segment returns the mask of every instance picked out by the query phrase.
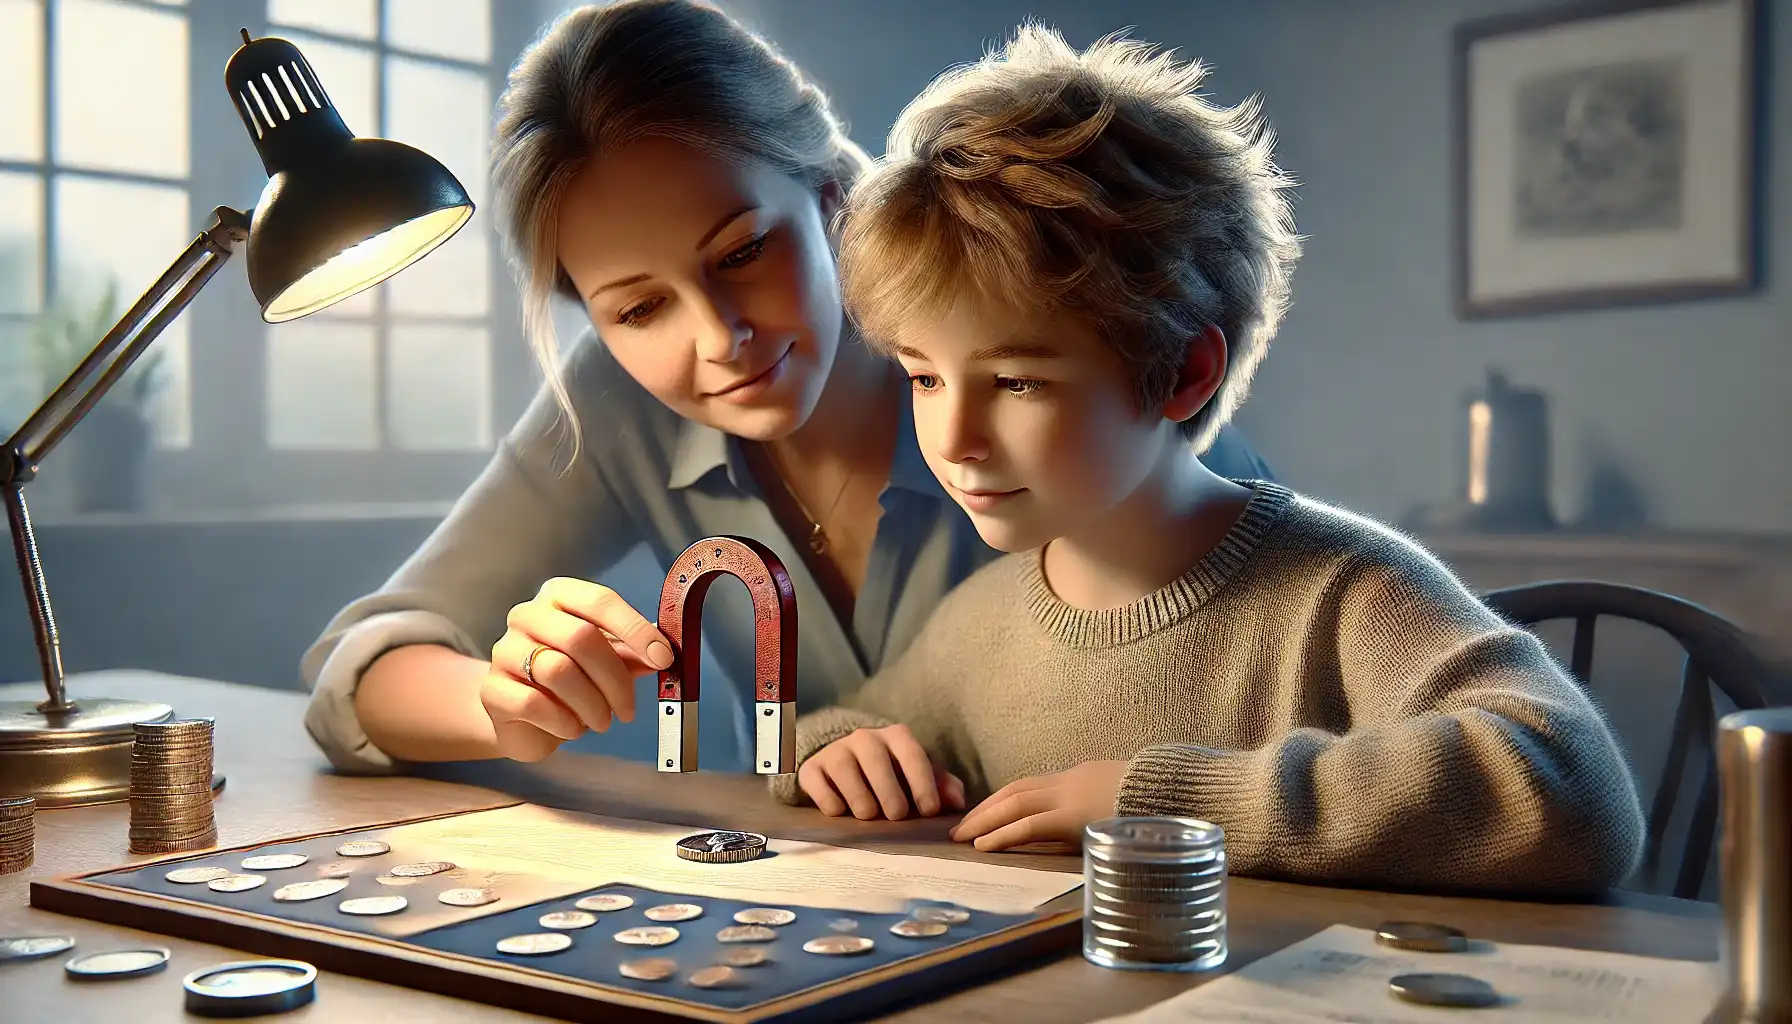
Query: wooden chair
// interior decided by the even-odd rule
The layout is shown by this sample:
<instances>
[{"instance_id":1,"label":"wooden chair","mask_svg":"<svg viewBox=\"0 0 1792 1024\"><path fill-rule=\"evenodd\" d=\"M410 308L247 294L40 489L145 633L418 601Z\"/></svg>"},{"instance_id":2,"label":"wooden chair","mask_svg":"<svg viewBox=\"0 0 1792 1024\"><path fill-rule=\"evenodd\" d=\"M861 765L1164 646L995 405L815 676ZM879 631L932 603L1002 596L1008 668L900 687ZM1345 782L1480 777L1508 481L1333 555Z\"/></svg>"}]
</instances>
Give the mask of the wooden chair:
<instances>
[{"instance_id":1,"label":"wooden chair","mask_svg":"<svg viewBox=\"0 0 1792 1024\"><path fill-rule=\"evenodd\" d=\"M1672 892L1677 898L1699 899L1715 840L1718 798L1714 750L1715 720L1713 686L1740 710L1767 707L1763 683L1768 669L1745 633L1729 621L1696 604L1644 588L1596 581L1549 581L1487 592L1482 599L1504 618L1527 628L1550 620L1574 620L1570 670L1583 686L1590 685L1597 618L1612 617L1636 621L1668 633L1686 653L1679 697L1660 780L1650 806L1642 871L1647 878L1657 876L1669 825L1697 743L1699 783Z\"/></svg>"}]
</instances>

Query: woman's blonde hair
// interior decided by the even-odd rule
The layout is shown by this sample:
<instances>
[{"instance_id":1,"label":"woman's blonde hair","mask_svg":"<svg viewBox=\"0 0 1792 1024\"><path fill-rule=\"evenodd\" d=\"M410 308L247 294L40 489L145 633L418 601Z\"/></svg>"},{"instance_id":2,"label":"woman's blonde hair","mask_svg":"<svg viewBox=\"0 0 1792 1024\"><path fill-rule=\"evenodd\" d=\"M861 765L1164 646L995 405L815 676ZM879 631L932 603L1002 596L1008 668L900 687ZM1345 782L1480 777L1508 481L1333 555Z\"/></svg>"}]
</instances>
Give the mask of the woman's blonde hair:
<instances>
[{"instance_id":1,"label":"woman's blonde hair","mask_svg":"<svg viewBox=\"0 0 1792 1024\"><path fill-rule=\"evenodd\" d=\"M940 76L903 111L892 130L886 155L858 184L844 210L839 262L844 299L867 342L887 350L896 331L945 314L963 298L1023 316L1071 315L1092 326L1136 373L1137 397L1143 409L1162 403L1174 388L1191 338L1210 325L1224 332L1228 345L1227 375L1211 401L1182 427L1197 452L1204 452L1238 406L1289 302L1290 277L1301 250L1286 192L1294 183L1272 161L1273 136L1254 99L1230 108L1214 106L1196 93L1207 68L1111 34L1079 54L1049 27L1027 23L1000 51Z\"/></svg>"},{"instance_id":2,"label":"woman's blonde hair","mask_svg":"<svg viewBox=\"0 0 1792 1024\"><path fill-rule=\"evenodd\" d=\"M713 5L695 0L623 0L574 8L549 26L515 63L499 105L492 160L501 234L522 295L525 334L572 432L574 458L580 445L580 426L562 374L552 315L554 294L580 299L557 258L557 221L563 191L590 159L645 137L668 139L731 162L761 162L818 187L834 182L847 191L869 164L868 155L848 138L826 95L761 37Z\"/></svg>"}]
</instances>

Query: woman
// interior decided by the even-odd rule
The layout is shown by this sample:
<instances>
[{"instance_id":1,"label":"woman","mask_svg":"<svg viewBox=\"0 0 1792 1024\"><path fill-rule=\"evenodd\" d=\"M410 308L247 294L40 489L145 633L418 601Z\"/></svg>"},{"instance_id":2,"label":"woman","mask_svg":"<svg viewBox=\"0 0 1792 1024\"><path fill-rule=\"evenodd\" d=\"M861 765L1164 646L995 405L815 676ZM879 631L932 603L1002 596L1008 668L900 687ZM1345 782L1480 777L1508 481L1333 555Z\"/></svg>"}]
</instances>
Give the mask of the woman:
<instances>
[{"instance_id":1,"label":"woman","mask_svg":"<svg viewBox=\"0 0 1792 1024\"><path fill-rule=\"evenodd\" d=\"M590 578L644 542L662 566L706 535L751 535L774 549L790 571L800 606L798 706L831 705L905 647L945 592L994 556L920 461L903 374L856 342L843 319L828 222L869 159L846 137L825 96L762 40L715 8L692 0L626 0L569 12L518 60L501 103L493 156L502 227L522 289L529 340L547 372L547 385L446 519L380 590L340 611L303 660L313 697L305 719L312 736L341 770L387 772L399 761L543 758L564 742L635 715L634 678L670 663L670 646L645 615ZM743 587L712 590L705 632L724 663L751 663L752 627ZM556 293L585 305L595 329L559 356L550 309ZM1206 457L1215 471L1242 478L1268 475L1242 442L1224 435Z\"/></svg>"}]
</instances>

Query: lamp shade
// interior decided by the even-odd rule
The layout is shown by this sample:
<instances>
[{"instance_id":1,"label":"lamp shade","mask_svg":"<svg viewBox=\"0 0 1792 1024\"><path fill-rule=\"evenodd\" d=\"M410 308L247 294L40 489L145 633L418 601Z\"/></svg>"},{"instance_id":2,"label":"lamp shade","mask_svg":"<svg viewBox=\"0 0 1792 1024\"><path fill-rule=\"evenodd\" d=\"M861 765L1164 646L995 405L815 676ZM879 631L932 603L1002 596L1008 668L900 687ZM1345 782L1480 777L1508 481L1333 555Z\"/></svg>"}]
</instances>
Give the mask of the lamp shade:
<instances>
[{"instance_id":1,"label":"lamp shade","mask_svg":"<svg viewBox=\"0 0 1792 1024\"><path fill-rule=\"evenodd\" d=\"M277 323L301 317L350 297L394 275L454 235L472 217L474 206L462 185L444 165L420 150L386 139L355 137L345 124L307 61L292 42L272 37L251 40L245 30L244 42L226 66L225 77L232 100L253 140L269 178L250 219L246 259L248 281L266 322Z\"/></svg>"}]
</instances>

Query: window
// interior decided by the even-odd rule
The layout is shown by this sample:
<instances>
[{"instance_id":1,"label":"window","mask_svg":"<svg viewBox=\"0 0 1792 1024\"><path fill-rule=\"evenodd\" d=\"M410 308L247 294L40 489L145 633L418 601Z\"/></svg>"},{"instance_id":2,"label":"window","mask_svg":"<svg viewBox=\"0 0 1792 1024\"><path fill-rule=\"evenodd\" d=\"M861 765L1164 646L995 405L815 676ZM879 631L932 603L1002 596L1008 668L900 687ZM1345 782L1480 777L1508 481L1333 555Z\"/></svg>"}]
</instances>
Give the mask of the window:
<instances>
[{"instance_id":1,"label":"window","mask_svg":"<svg viewBox=\"0 0 1792 1024\"><path fill-rule=\"evenodd\" d=\"M32 326L59 305L89 321L110 321L155 281L198 233L189 204L189 16L183 0L0 0L0 213L0 418L10 433L71 367L39 354ZM185 449L191 442L187 324L176 319L151 348L161 384L149 411L159 446ZM97 308L106 288L115 287L118 304L108 317Z\"/></svg>"},{"instance_id":2,"label":"window","mask_svg":"<svg viewBox=\"0 0 1792 1024\"><path fill-rule=\"evenodd\" d=\"M492 80L490 0L267 0L268 31L299 46L352 132L395 139L426 151L446 165L469 191L478 212L455 237L386 283L304 319L267 327L265 426L270 448L305 451L463 451L487 448L492 443L491 328L494 251L485 210Z\"/></svg>"}]
</instances>

